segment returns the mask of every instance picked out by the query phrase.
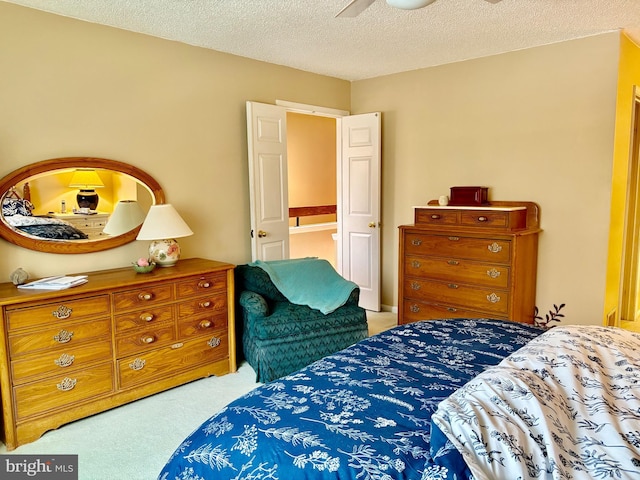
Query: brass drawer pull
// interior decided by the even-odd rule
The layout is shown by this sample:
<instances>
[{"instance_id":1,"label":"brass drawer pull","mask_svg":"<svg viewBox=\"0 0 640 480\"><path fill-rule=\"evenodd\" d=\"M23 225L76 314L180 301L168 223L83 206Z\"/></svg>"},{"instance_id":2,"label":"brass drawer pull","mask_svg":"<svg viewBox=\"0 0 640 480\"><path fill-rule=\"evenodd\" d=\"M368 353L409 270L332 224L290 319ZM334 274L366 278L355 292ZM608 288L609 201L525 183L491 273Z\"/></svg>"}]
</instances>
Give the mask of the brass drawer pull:
<instances>
[{"instance_id":1,"label":"brass drawer pull","mask_svg":"<svg viewBox=\"0 0 640 480\"><path fill-rule=\"evenodd\" d=\"M455 260L451 260L447 261L448 264L453 266L458 265L459 265L459 261Z\"/></svg>"},{"instance_id":2,"label":"brass drawer pull","mask_svg":"<svg viewBox=\"0 0 640 480\"><path fill-rule=\"evenodd\" d=\"M414 290L420 290L421 286L420 287L420 283L416 282L411 282L410 287Z\"/></svg>"},{"instance_id":3,"label":"brass drawer pull","mask_svg":"<svg viewBox=\"0 0 640 480\"><path fill-rule=\"evenodd\" d=\"M441 218L441 215L437 214L432 214L430 219L437 220Z\"/></svg>"},{"instance_id":4,"label":"brass drawer pull","mask_svg":"<svg viewBox=\"0 0 640 480\"><path fill-rule=\"evenodd\" d=\"M75 359L75 356L66 354L67 353L62 353L58 359L54 360L54 363L58 366L62 368L67 367L72 365Z\"/></svg>"},{"instance_id":5,"label":"brass drawer pull","mask_svg":"<svg viewBox=\"0 0 640 480\"><path fill-rule=\"evenodd\" d=\"M447 311L454 313L457 312L457 308L451 307L447 307Z\"/></svg>"},{"instance_id":6,"label":"brass drawer pull","mask_svg":"<svg viewBox=\"0 0 640 480\"><path fill-rule=\"evenodd\" d=\"M501 273L501 272L494 268L492 268L486 272L489 277L493 279L500 277Z\"/></svg>"},{"instance_id":7,"label":"brass drawer pull","mask_svg":"<svg viewBox=\"0 0 640 480\"><path fill-rule=\"evenodd\" d=\"M154 314L146 312L141 314L140 313L139 319L146 322L151 322L154 318Z\"/></svg>"},{"instance_id":8,"label":"brass drawer pull","mask_svg":"<svg viewBox=\"0 0 640 480\"><path fill-rule=\"evenodd\" d=\"M151 293L146 293L142 292L138 294L138 299L140 300L147 301L152 299L153 298L153 294Z\"/></svg>"},{"instance_id":9,"label":"brass drawer pull","mask_svg":"<svg viewBox=\"0 0 640 480\"><path fill-rule=\"evenodd\" d=\"M411 266L414 268L420 268L421 264L419 261L415 260L414 260L411 262Z\"/></svg>"},{"instance_id":10,"label":"brass drawer pull","mask_svg":"<svg viewBox=\"0 0 640 480\"><path fill-rule=\"evenodd\" d=\"M410 311L414 313L416 313L420 312L420 307L418 305L414 304L410 306Z\"/></svg>"},{"instance_id":11,"label":"brass drawer pull","mask_svg":"<svg viewBox=\"0 0 640 480\"><path fill-rule=\"evenodd\" d=\"M502 250L502 246L497 243L498 242L494 242L491 244L487 246L488 250L493 253L498 253Z\"/></svg>"},{"instance_id":12,"label":"brass drawer pull","mask_svg":"<svg viewBox=\"0 0 640 480\"><path fill-rule=\"evenodd\" d=\"M147 361L139 358L136 358L133 362L129 364L129 368L135 371L137 371L143 369Z\"/></svg>"},{"instance_id":13,"label":"brass drawer pull","mask_svg":"<svg viewBox=\"0 0 640 480\"><path fill-rule=\"evenodd\" d=\"M178 343L174 343L176 344L171 345L171 349L178 349L183 347L184 345L184 343L180 342Z\"/></svg>"},{"instance_id":14,"label":"brass drawer pull","mask_svg":"<svg viewBox=\"0 0 640 480\"><path fill-rule=\"evenodd\" d=\"M199 322L198 327L198 328L202 329L206 329L211 327L212 326L212 322L209 320L203 320Z\"/></svg>"},{"instance_id":15,"label":"brass drawer pull","mask_svg":"<svg viewBox=\"0 0 640 480\"><path fill-rule=\"evenodd\" d=\"M77 380L76 379L72 379L68 377L65 377L62 381L62 382L56 385L58 390L63 391L68 391L72 390L75 386L77 382Z\"/></svg>"},{"instance_id":16,"label":"brass drawer pull","mask_svg":"<svg viewBox=\"0 0 640 480\"><path fill-rule=\"evenodd\" d=\"M155 342L156 338L154 335L148 335L140 338L140 341L144 344L150 344L154 342Z\"/></svg>"},{"instance_id":17,"label":"brass drawer pull","mask_svg":"<svg viewBox=\"0 0 640 480\"><path fill-rule=\"evenodd\" d=\"M70 332L63 329L59 333L54 336L53 335L53 340L59 343L67 343L71 341L74 334L74 332Z\"/></svg>"},{"instance_id":18,"label":"brass drawer pull","mask_svg":"<svg viewBox=\"0 0 640 480\"><path fill-rule=\"evenodd\" d=\"M209 288L211 287L211 283L208 281L203 279L198 282L198 288Z\"/></svg>"},{"instance_id":19,"label":"brass drawer pull","mask_svg":"<svg viewBox=\"0 0 640 480\"><path fill-rule=\"evenodd\" d=\"M422 244L422 240L420 239L413 239L411 242L412 245L416 246L420 246Z\"/></svg>"},{"instance_id":20,"label":"brass drawer pull","mask_svg":"<svg viewBox=\"0 0 640 480\"><path fill-rule=\"evenodd\" d=\"M207 343L211 348L215 348L219 346L221 342L221 339L216 337L212 337Z\"/></svg>"},{"instance_id":21,"label":"brass drawer pull","mask_svg":"<svg viewBox=\"0 0 640 480\"><path fill-rule=\"evenodd\" d=\"M481 216L476 219L480 222L486 222L488 221L488 217L484 216Z\"/></svg>"},{"instance_id":22,"label":"brass drawer pull","mask_svg":"<svg viewBox=\"0 0 640 480\"><path fill-rule=\"evenodd\" d=\"M448 288L453 289L457 289L460 287L456 284L447 284Z\"/></svg>"},{"instance_id":23,"label":"brass drawer pull","mask_svg":"<svg viewBox=\"0 0 640 480\"><path fill-rule=\"evenodd\" d=\"M454 236L450 236L449 235L448 240L453 241L459 241L460 239L460 237Z\"/></svg>"},{"instance_id":24,"label":"brass drawer pull","mask_svg":"<svg viewBox=\"0 0 640 480\"><path fill-rule=\"evenodd\" d=\"M55 318L60 319L66 319L70 317L72 313L72 309L63 305L60 305L56 310L52 311L52 314Z\"/></svg>"},{"instance_id":25,"label":"brass drawer pull","mask_svg":"<svg viewBox=\"0 0 640 480\"><path fill-rule=\"evenodd\" d=\"M212 302L208 300L207 301L203 301L199 303L199 306L202 308L210 308L212 306Z\"/></svg>"},{"instance_id":26,"label":"brass drawer pull","mask_svg":"<svg viewBox=\"0 0 640 480\"><path fill-rule=\"evenodd\" d=\"M493 304L500 302L501 298L497 295L494 293L489 294L491 295L487 295L487 300L491 303L495 303Z\"/></svg>"}]
</instances>

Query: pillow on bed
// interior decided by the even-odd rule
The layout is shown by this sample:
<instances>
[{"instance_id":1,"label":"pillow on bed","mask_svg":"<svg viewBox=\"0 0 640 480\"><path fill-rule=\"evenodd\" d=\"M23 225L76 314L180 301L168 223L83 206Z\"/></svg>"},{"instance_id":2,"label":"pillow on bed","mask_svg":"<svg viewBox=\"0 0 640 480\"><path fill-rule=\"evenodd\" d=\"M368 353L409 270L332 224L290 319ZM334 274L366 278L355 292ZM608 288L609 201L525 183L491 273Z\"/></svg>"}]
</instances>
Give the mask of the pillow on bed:
<instances>
[{"instance_id":1,"label":"pillow on bed","mask_svg":"<svg viewBox=\"0 0 640 480\"><path fill-rule=\"evenodd\" d=\"M595 326L554 327L498 364L486 370L441 403L431 420L447 435L441 442L451 441L460 452L477 480L489 480L499 478L570 478L579 479L602 478L628 478L640 471L640 335L620 329ZM432 451L439 446L431 444Z\"/></svg>"},{"instance_id":2,"label":"pillow on bed","mask_svg":"<svg viewBox=\"0 0 640 480\"><path fill-rule=\"evenodd\" d=\"M2 215L6 217L16 215L31 216L34 208L33 204L28 200L12 198L5 198L2 202Z\"/></svg>"}]
</instances>

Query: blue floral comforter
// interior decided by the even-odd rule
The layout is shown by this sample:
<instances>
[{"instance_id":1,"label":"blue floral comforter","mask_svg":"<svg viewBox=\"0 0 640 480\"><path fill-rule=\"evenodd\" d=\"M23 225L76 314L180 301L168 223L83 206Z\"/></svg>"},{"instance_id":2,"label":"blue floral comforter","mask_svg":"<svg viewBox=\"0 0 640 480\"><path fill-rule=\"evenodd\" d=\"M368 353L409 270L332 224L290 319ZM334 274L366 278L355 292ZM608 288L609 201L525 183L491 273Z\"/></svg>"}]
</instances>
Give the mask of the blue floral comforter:
<instances>
[{"instance_id":1,"label":"blue floral comforter","mask_svg":"<svg viewBox=\"0 0 640 480\"><path fill-rule=\"evenodd\" d=\"M532 326L498 320L456 319L426 321L400 326L364 340L282 379L261 386L230 404L205 422L180 444L159 475L160 480L246 479L255 480L333 479L372 480L412 479L431 480L469 478L469 471L459 453L447 442L448 447L430 451L431 417L439 403L489 366L496 364L543 332Z\"/></svg>"}]
</instances>

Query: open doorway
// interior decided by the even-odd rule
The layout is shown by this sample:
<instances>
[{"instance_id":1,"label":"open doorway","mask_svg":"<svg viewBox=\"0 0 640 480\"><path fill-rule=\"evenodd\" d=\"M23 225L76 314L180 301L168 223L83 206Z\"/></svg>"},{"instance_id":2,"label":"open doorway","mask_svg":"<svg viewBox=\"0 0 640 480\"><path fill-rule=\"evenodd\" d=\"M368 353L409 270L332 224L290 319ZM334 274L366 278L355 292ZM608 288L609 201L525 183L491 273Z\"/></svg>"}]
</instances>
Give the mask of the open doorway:
<instances>
[{"instance_id":1,"label":"open doorway","mask_svg":"<svg viewBox=\"0 0 640 480\"><path fill-rule=\"evenodd\" d=\"M290 258L298 258L314 256L326 259L338 270L337 259L337 197L336 122L335 118L291 112L286 112L287 130L288 179L289 199L289 236Z\"/></svg>"}]
</instances>

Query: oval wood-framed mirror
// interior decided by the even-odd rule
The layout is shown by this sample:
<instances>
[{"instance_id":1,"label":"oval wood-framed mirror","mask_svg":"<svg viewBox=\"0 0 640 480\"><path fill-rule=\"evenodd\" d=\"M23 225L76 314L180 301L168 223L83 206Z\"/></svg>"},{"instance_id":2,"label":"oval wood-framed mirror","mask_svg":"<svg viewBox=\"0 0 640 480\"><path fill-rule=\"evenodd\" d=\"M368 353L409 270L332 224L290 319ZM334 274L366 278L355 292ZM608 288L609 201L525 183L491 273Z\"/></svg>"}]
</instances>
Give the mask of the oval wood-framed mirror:
<instances>
[{"instance_id":1,"label":"oval wood-framed mirror","mask_svg":"<svg viewBox=\"0 0 640 480\"><path fill-rule=\"evenodd\" d=\"M11 173L0 180L0 197L3 202L3 211L7 197L21 198L24 194L24 185L28 183L29 192L40 196L42 205L35 205L34 216L46 218L51 217L63 217L59 204L52 205L48 200L57 202L59 198L67 198L66 206L68 214L76 211L75 199L78 188L69 186L68 180L76 170L96 170L104 180L105 186L112 190L117 190L113 184L131 183L133 191L149 196L144 203L153 204L161 204L165 202L164 192L156 180L141 169L119 161L101 158L83 157L65 157L46 160L27 165ZM119 235L76 240L42 238L22 231L9 223L3 214L0 218L0 237L9 242L25 248L46 253L73 254L98 252L120 246L135 240L141 225ZM110 193L104 203L107 207L106 213L110 214L118 201L131 199L120 198L118 191ZM50 191L51 185L60 184L60 179L64 180L64 185L59 188L64 192ZM45 191L44 196L37 188L38 182L46 183L49 187L39 189ZM51 178L56 178L56 182L46 181ZM117 180L111 181L113 175Z\"/></svg>"}]
</instances>

